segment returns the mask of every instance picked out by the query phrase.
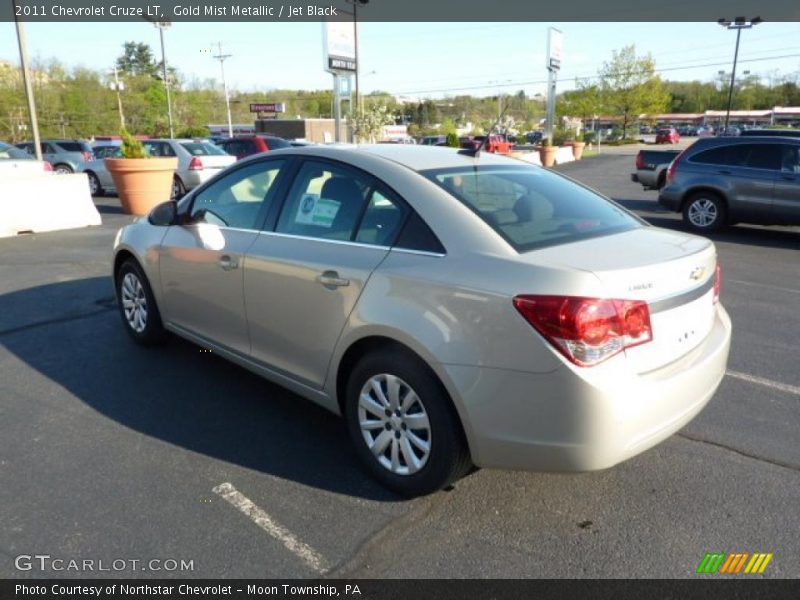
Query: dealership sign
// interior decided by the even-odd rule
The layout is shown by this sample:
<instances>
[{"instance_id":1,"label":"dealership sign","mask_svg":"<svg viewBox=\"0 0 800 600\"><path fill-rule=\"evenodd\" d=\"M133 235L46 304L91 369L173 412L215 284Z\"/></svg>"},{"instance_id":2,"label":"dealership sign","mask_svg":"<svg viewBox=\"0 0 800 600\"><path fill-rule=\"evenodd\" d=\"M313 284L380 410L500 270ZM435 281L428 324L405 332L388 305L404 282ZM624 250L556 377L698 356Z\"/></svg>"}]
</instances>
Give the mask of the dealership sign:
<instances>
[{"instance_id":1,"label":"dealership sign","mask_svg":"<svg viewBox=\"0 0 800 600\"><path fill-rule=\"evenodd\" d=\"M332 73L355 72L357 68L356 59L355 24L350 20L343 20L339 21L326 21L322 22L323 30L323 47L324 69ZM339 13L346 15L351 13Z\"/></svg>"},{"instance_id":2,"label":"dealership sign","mask_svg":"<svg viewBox=\"0 0 800 600\"><path fill-rule=\"evenodd\" d=\"M286 107L285 103L250 103L250 113L282 113L286 111Z\"/></svg>"}]
</instances>

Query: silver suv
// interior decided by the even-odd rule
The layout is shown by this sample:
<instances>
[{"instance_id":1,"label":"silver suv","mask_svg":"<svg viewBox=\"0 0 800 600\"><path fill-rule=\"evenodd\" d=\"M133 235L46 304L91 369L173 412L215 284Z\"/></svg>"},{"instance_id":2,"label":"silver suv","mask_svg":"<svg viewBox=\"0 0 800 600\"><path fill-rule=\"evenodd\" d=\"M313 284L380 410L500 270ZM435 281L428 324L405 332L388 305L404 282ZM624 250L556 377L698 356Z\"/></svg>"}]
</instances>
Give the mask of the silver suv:
<instances>
[{"instance_id":1,"label":"silver suv","mask_svg":"<svg viewBox=\"0 0 800 600\"><path fill-rule=\"evenodd\" d=\"M705 232L716 231L729 224L743 222L767 225L800 225L800 139L787 137L701 138L675 158L667 171L667 184L659 193L659 203L670 210L683 213L684 223L696 231Z\"/></svg>"},{"instance_id":2,"label":"silver suv","mask_svg":"<svg viewBox=\"0 0 800 600\"><path fill-rule=\"evenodd\" d=\"M79 171L81 166L94 159L91 147L85 142L78 140L41 140L40 146L43 160L53 165L53 170L58 174L69 174ZM33 142L16 143L17 147L26 151L32 155L36 155Z\"/></svg>"}]
</instances>

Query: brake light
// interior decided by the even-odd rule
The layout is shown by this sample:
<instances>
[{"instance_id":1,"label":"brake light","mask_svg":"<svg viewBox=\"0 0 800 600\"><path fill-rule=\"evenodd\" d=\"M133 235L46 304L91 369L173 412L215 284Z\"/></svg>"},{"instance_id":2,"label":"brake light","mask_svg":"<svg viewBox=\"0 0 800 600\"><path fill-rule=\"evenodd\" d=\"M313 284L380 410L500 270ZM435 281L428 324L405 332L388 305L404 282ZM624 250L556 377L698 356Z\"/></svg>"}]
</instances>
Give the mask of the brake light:
<instances>
[{"instance_id":1,"label":"brake light","mask_svg":"<svg viewBox=\"0 0 800 600\"><path fill-rule=\"evenodd\" d=\"M677 167L679 163L683 158L687 150L682 150L673 160L670 164L667 170L666 179L668 183L671 182L674 177Z\"/></svg>"},{"instance_id":2,"label":"brake light","mask_svg":"<svg viewBox=\"0 0 800 600\"><path fill-rule=\"evenodd\" d=\"M652 341L653 337L648 305L644 301L561 296L520 295L513 299L514 306L527 321L551 344L569 360L579 366L593 366L631 347Z\"/></svg>"},{"instance_id":3,"label":"brake light","mask_svg":"<svg viewBox=\"0 0 800 600\"><path fill-rule=\"evenodd\" d=\"M719 262L716 264L715 275L715 279L713 287L713 302L718 303L720 298L722 278L721 268L721 264Z\"/></svg>"},{"instance_id":4,"label":"brake light","mask_svg":"<svg viewBox=\"0 0 800 600\"><path fill-rule=\"evenodd\" d=\"M43 168L45 172L51 172L53 171L53 167L51 163L47 161L43 161Z\"/></svg>"},{"instance_id":5,"label":"brake light","mask_svg":"<svg viewBox=\"0 0 800 600\"><path fill-rule=\"evenodd\" d=\"M198 157L193 157L190 162L188 168L190 170L202 170L204 167L202 162L200 158Z\"/></svg>"},{"instance_id":6,"label":"brake light","mask_svg":"<svg viewBox=\"0 0 800 600\"><path fill-rule=\"evenodd\" d=\"M635 166L637 170L641 170L645 168L645 164L644 157L642 151L639 151L639 152L636 157Z\"/></svg>"},{"instance_id":7,"label":"brake light","mask_svg":"<svg viewBox=\"0 0 800 600\"><path fill-rule=\"evenodd\" d=\"M87 151L82 151L82 155L84 159L84 161L88 162L93 160L94 158L92 153Z\"/></svg>"}]
</instances>

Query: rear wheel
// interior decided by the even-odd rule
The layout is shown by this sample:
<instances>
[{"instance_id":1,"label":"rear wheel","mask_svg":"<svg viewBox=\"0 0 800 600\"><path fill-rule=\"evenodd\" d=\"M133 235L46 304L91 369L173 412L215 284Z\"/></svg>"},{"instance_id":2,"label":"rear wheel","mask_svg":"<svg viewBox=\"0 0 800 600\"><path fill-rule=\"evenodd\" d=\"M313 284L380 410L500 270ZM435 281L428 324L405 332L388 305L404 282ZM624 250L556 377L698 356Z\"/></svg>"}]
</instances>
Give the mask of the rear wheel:
<instances>
[{"instance_id":1,"label":"rear wheel","mask_svg":"<svg viewBox=\"0 0 800 600\"><path fill-rule=\"evenodd\" d=\"M149 283L140 266L134 259L130 258L121 265L117 273L116 279L118 304L121 316L127 332L138 343L144 345L152 345L162 342L165 338L165 333L157 306Z\"/></svg>"},{"instance_id":2,"label":"rear wheel","mask_svg":"<svg viewBox=\"0 0 800 600\"><path fill-rule=\"evenodd\" d=\"M101 196L104 191L96 175L92 172L86 172L89 183L90 192L92 196Z\"/></svg>"},{"instance_id":3,"label":"rear wheel","mask_svg":"<svg viewBox=\"0 0 800 600\"><path fill-rule=\"evenodd\" d=\"M457 415L439 381L426 365L410 354L394 350L385 350L366 356L357 364L348 381L345 403L345 415L349 433L359 459L370 474L386 487L407 496L423 495L442 489L465 474L472 465Z\"/></svg>"},{"instance_id":4,"label":"rear wheel","mask_svg":"<svg viewBox=\"0 0 800 600\"><path fill-rule=\"evenodd\" d=\"M73 169L69 165L63 164L56 164L53 169L56 174L73 174Z\"/></svg>"},{"instance_id":5,"label":"rear wheel","mask_svg":"<svg viewBox=\"0 0 800 600\"><path fill-rule=\"evenodd\" d=\"M179 177L175 176L173 180L171 196L171 200L179 200L186 192L185 186L182 182Z\"/></svg>"},{"instance_id":6,"label":"rear wheel","mask_svg":"<svg viewBox=\"0 0 800 600\"><path fill-rule=\"evenodd\" d=\"M727 219L727 210L724 202L720 197L713 193L704 191L693 194L686 202L683 211L683 219L685 224L696 231L701 232L712 232L717 231L725 226Z\"/></svg>"}]
</instances>

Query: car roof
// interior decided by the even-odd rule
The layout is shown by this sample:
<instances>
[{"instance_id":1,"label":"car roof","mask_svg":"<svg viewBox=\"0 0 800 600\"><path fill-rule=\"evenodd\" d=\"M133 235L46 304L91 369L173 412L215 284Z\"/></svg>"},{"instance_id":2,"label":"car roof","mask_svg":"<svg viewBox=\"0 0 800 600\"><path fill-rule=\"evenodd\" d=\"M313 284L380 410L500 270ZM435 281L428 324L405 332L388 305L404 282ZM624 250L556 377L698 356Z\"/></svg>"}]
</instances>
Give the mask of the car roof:
<instances>
[{"instance_id":1,"label":"car roof","mask_svg":"<svg viewBox=\"0 0 800 600\"><path fill-rule=\"evenodd\" d=\"M370 144L354 146L331 146L333 145L295 147L272 151L271 155L284 154L291 154L332 158L352 156L359 154L367 154L399 164L416 171L486 165L525 166L529 164L514 159L482 151L478 158L461 153L457 148L440 147L406 144Z\"/></svg>"}]
</instances>

